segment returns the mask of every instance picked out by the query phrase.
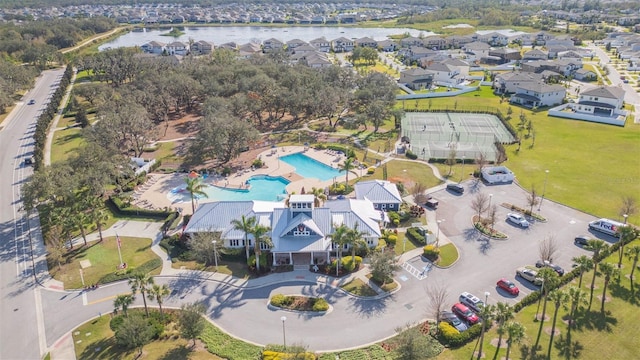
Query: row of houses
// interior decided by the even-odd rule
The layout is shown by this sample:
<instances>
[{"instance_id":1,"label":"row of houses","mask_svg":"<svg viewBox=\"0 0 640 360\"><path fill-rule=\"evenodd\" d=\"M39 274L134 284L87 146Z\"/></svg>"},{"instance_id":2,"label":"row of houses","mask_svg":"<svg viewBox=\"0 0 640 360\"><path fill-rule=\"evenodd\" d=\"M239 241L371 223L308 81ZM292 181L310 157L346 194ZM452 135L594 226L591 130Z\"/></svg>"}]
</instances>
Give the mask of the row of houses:
<instances>
[{"instance_id":1,"label":"row of houses","mask_svg":"<svg viewBox=\"0 0 640 360\"><path fill-rule=\"evenodd\" d=\"M604 44L608 43L613 48L615 48L619 59L630 62L629 70L638 70L640 67L640 34L634 33L610 33L603 41Z\"/></svg>"},{"instance_id":2,"label":"row of houses","mask_svg":"<svg viewBox=\"0 0 640 360\"><path fill-rule=\"evenodd\" d=\"M395 184L388 181L374 180L355 183L355 198L350 198L326 201L322 206L313 195L291 195L287 202L247 201L226 201L206 203L199 206L185 229L186 234L209 232L219 233L225 247L234 248L253 247L254 237L236 229L231 223L233 219L255 217L258 223L271 229L268 235L273 245L259 244L261 249L270 251L273 255L273 265L285 264L306 266L328 264L331 259L331 252L336 251L339 245L332 241L337 227L343 226L362 232L368 247L376 247L382 234L382 229L389 220L386 211L398 211L402 202L401 196ZM343 245L345 250L349 249L349 245Z\"/></svg>"}]
</instances>

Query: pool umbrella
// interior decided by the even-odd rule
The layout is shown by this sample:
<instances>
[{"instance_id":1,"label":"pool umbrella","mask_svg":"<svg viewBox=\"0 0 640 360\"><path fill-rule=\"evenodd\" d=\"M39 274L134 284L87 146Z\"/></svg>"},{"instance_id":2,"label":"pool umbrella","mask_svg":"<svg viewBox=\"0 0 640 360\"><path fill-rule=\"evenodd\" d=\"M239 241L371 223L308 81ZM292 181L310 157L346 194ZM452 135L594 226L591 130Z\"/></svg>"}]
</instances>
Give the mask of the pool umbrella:
<instances>
[{"instance_id":1,"label":"pool umbrella","mask_svg":"<svg viewBox=\"0 0 640 360\"><path fill-rule=\"evenodd\" d=\"M188 176L188 177L194 179L192 178L196 178L200 175L197 172L193 171L191 171Z\"/></svg>"}]
</instances>

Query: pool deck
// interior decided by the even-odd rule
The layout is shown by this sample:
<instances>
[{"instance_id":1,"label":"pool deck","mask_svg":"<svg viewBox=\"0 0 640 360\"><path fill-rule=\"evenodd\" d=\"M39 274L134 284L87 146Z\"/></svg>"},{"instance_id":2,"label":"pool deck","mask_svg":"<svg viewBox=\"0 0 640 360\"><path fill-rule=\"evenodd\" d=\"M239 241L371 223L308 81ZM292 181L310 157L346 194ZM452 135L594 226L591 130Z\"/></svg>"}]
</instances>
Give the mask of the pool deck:
<instances>
[{"instance_id":1,"label":"pool deck","mask_svg":"<svg viewBox=\"0 0 640 360\"><path fill-rule=\"evenodd\" d=\"M217 176L209 176L203 181L206 184L237 189L242 188L250 177L258 175L280 176L292 182L286 186L286 190L289 194L293 193L300 194L303 188L308 194L314 188L326 188L333 183L334 179L323 181L313 178L304 178L295 173L292 166L278 159L279 157L300 152L327 165L336 168L345 161L345 155L337 154L327 150L319 150L311 148L306 149L302 146L285 146L266 150L258 156L264 161L264 167L257 169L251 169L250 164L244 169L225 177ZM191 201L176 200L172 201L168 196L171 190L177 187L184 187L184 178L188 175L184 173L177 173L173 174L151 174L148 181L136 191L134 204L141 207L154 208L163 208L168 207L181 210L183 214L192 214ZM345 182L345 174L335 178L335 182ZM358 177L357 172L352 170L350 176L351 180ZM200 199L199 203L210 202L216 199Z\"/></svg>"}]
</instances>

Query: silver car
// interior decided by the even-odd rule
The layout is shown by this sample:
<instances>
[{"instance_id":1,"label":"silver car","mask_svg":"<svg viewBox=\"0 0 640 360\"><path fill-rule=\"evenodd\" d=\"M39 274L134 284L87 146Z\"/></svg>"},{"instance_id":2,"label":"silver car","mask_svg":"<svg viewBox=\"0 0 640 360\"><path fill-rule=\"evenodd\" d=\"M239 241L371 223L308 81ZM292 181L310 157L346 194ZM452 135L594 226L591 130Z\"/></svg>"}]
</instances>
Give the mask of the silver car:
<instances>
[{"instance_id":1,"label":"silver car","mask_svg":"<svg viewBox=\"0 0 640 360\"><path fill-rule=\"evenodd\" d=\"M509 213L507 216L507 221L508 221L523 228L528 228L530 224L529 223L522 215L513 213Z\"/></svg>"},{"instance_id":2,"label":"silver car","mask_svg":"<svg viewBox=\"0 0 640 360\"><path fill-rule=\"evenodd\" d=\"M441 321L444 321L448 323L459 331L461 332L466 330L469 328L468 327L465 322L461 321L455 314L449 311L442 311L441 316Z\"/></svg>"}]
</instances>

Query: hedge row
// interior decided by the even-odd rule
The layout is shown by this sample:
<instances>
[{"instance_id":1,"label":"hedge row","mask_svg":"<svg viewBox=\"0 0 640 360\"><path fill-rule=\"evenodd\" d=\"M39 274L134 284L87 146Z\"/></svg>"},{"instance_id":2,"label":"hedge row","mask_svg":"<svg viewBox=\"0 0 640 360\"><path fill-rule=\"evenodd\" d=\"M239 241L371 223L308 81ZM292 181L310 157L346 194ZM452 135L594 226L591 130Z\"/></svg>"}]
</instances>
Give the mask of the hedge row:
<instances>
[{"instance_id":1,"label":"hedge row","mask_svg":"<svg viewBox=\"0 0 640 360\"><path fill-rule=\"evenodd\" d=\"M408 228L406 232L406 236L413 241L418 243L425 244L426 244L426 238L418 232L418 228L413 227L409 228Z\"/></svg>"},{"instance_id":2,"label":"hedge row","mask_svg":"<svg viewBox=\"0 0 640 360\"><path fill-rule=\"evenodd\" d=\"M108 198L108 203L113 206L116 211L121 215L132 216L148 217L160 219L168 220L169 216L176 213L168 210L156 210L139 208L131 207L124 201L119 197L113 196Z\"/></svg>"},{"instance_id":3,"label":"hedge row","mask_svg":"<svg viewBox=\"0 0 640 360\"><path fill-rule=\"evenodd\" d=\"M307 352L297 353L293 353L279 352L267 350L262 353L262 359L265 360L294 360L292 359L299 360L315 360L316 358L315 354Z\"/></svg>"},{"instance_id":4,"label":"hedge row","mask_svg":"<svg viewBox=\"0 0 640 360\"><path fill-rule=\"evenodd\" d=\"M158 268L162 267L163 261L159 258L155 258L145 263L144 263L138 267L129 267L123 270L119 270L115 272L107 274L98 281L103 284L127 279L133 277L137 274L147 274Z\"/></svg>"},{"instance_id":5,"label":"hedge row","mask_svg":"<svg viewBox=\"0 0 640 360\"><path fill-rule=\"evenodd\" d=\"M475 324L465 331L461 332L454 328L449 324L443 321L442 320L438 326L439 330L438 335L438 340L444 345L448 347L456 348L464 345L475 339L480 335L482 331L482 327L481 323Z\"/></svg>"}]
</instances>

